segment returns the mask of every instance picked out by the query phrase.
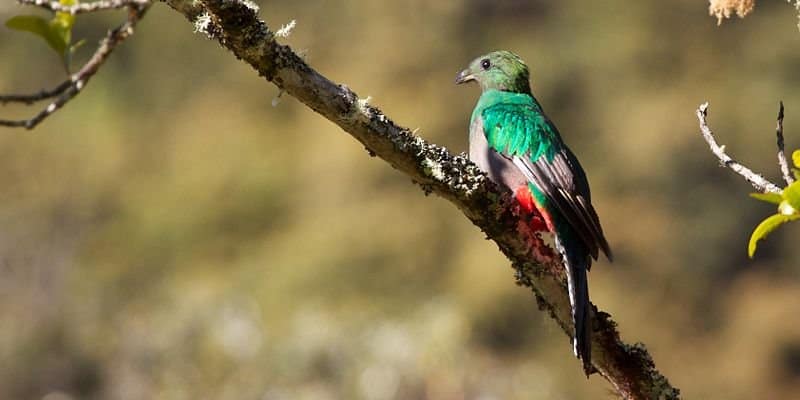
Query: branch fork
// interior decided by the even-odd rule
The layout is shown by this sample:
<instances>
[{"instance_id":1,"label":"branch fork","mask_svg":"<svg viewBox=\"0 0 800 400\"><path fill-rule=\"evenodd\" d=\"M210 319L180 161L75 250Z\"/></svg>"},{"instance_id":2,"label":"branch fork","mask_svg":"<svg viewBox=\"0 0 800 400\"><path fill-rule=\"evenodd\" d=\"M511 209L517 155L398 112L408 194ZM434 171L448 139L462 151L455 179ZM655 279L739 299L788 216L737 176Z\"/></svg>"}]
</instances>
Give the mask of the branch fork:
<instances>
[{"instance_id":1,"label":"branch fork","mask_svg":"<svg viewBox=\"0 0 800 400\"><path fill-rule=\"evenodd\" d=\"M780 193L783 191L779 186L735 160L726 153L725 147L718 144L711 129L708 125L707 120L709 103L705 102L699 106L696 112L700 127L701 132L703 137L708 144L712 153L717 157L722 165L729 168L733 171L741 176L757 190L762 193ZM781 101L777 121L776 131L778 152L778 163L784 179L788 185L794 181L789 172L784 149L783 127L784 107Z\"/></svg>"}]
</instances>

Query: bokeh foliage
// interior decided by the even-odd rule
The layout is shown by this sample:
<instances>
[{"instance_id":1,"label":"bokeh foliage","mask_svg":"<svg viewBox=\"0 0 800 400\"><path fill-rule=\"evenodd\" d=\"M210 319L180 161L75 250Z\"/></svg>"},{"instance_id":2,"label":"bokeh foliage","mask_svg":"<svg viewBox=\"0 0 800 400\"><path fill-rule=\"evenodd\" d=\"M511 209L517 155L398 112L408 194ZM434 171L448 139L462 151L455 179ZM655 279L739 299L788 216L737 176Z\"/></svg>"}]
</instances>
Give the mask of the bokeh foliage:
<instances>
[{"instance_id":1,"label":"bokeh foliage","mask_svg":"<svg viewBox=\"0 0 800 400\"><path fill-rule=\"evenodd\" d=\"M28 399L61 393L75 398L356 399L555 399L608 397L609 387L601 378L584 379L564 334L537 309L531 294L513 285L512 271L494 246L447 202L428 197L328 122L285 95L277 108L270 105L277 91L166 7L158 4L80 96L33 132L4 130L0 136L0 277L0 397ZM741 178L719 167L700 136L693 110L706 99L714 106L709 121L730 153L755 170L778 174L774 159L774 115L778 98L786 102L786 147L797 148L800 136L800 38L793 9L763 1L750 17L716 26L703 1L629 2L445 0L447 1L263 2L261 14L274 29L295 18L299 24L287 42L306 52L310 63L329 77L345 83L426 138L458 151L465 150L467 123L478 89L453 86L454 75L474 56L499 47L514 50L531 64L534 91L590 174L595 202L618 260L613 264L597 263L590 274L592 300L615 317L626 340L646 342L661 371L689 398L717 399L790 398L800 385L800 274L796 224L789 224L761 245L755 262L745 252L749 231L773 206L745 199L749 187ZM64 75L48 48L4 28L0 32L0 92L28 92L58 83ZM72 37L90 39L76 55L77 63L122 13L80 16ZM7 1L0 6L1 20L20 14L20 8ZM4 106L3 117L27 117L24 107Z\"/></svg>"}]
</instances>

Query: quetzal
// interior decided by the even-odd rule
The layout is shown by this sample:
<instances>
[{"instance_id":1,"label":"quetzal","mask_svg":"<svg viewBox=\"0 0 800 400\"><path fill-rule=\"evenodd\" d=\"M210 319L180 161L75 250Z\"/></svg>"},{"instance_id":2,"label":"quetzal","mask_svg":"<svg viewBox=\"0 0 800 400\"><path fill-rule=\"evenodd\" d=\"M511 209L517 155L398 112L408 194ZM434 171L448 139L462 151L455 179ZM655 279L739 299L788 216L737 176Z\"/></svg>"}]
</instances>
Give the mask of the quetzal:
<instances>
[{"instance_id":1,"label":"quetzal","mask_svg":"<svg viewBox=\"0 0 800 400\"><path fill-rule=\"evenodd\" d=\"M516 54L506 51L496 51L475 59L456 78L456 84L474 81L480 85L482 93L472 114L469 139L469 156L492 180L513 190L521 208L529 212L536 230L547 230L554 234L554 243L565 264L574 330L573 348L575 355L581 359L586 373L591 373L591 335L587 273L593 259L597 260L600 249L611 262L612 254L591 201L588 179L576 157L564 143L556 127L544 113L542 107L531 92L527 65Z\"/></svg>"}]
</instances>

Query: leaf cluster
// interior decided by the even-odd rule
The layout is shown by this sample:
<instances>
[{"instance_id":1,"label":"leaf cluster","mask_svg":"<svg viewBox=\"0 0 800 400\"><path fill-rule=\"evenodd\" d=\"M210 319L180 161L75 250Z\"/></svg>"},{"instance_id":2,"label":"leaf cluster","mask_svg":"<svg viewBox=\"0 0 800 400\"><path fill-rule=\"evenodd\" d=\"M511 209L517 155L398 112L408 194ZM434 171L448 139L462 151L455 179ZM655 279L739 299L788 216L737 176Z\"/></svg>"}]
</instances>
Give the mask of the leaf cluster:
<instances>
[{"instance_id":1,"label":"leaf cluster","mask_svg":"<svg viewBox=\"0 0 800 400\"><path fill-rule=\"evenodd\" d=\"M28 32L38 36L46 42L48 46L56 52L61 58L63 64L66 72L70 73L69 66L73 53L85 42L81 40L76 43L72 43L72 31L75 21L75 16L67 12L54 12L54 16L49 20L37 15L20 15L10 18L5 24L8 28L19 31ZM64 6L69 6L76 5L79 0L59 0L59 3Z\"/></svg>"},{"instance_id":2,"label":"leaf cluster","mask_svg":"<svg viewBox=\"0 0 800 400\"><path fill-rule=\"evenodd\" d=\"M770 216L763 220L755 229L751 235L748 246L748 254L751 259L754 255L757 247L757 243L784 223L800 219L800 150L795 150L792 155L793 165L794 163L793 173L795 177L795 181L787 186L779 193L751 193L750 196L759 200L777 205L777 213Z\"/></svg>"}]
</instances>

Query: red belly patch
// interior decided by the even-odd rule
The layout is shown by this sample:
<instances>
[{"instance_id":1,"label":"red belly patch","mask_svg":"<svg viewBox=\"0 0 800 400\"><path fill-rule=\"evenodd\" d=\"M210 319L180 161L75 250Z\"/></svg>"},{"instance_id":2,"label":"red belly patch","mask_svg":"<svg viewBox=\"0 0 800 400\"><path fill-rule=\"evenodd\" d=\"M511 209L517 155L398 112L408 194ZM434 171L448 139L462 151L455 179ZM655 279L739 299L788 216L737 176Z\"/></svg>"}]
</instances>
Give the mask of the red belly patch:
<instances>
[{"instance_id":1,"label":"red belly patch","mask_svg":"<svg viewBox=\"0 0 800 400\"><path fill-rule=\"evenodd\" d=\"M548 225L545 220L539 212L532 194L530 190L527 186L521 186L515 190L515 198L520 208L520 216L522 217L529 218L529 226L532 232L544 231L548 231Z\"/></svg>"}]
</instances>

